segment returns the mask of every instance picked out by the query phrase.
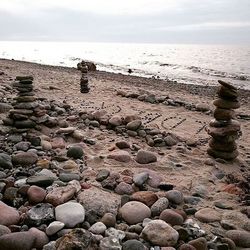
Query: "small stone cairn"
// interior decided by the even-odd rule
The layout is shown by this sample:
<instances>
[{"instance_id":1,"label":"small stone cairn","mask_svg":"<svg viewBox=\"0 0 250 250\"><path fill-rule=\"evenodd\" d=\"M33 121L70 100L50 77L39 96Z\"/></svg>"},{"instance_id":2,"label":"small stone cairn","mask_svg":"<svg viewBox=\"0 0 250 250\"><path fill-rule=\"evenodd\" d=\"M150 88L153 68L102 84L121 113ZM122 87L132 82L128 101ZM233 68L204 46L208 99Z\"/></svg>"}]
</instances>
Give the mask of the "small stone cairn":
<instances>
[{"instance_id":1,"label":"small stone cairn","mask_svg":"<svg viewBox=\"0 0 250 250\"><path fill-rule=\"evenodd\" d=\"M238 155L237 145L235 140L239 138L240 134L240 126L239 122L232 119L235 117L235 113L234 109L240 108L240 104L238 100L238 93L236 88L230 84L220 80L218 81L221 85L217 93L219 98L214 101L213 103L216 107L214 111L214 119L210 122L208 130L208 134L212 136L209 142L208 154L216 158L221 158L225 160L231 160L235 159Z\"/></svg>"},{"instance_id":2,"label":"small stone cairn","mask_svg":"<svg viewBox=\"0 0 250 250\"><path fill-rule=\"evenodd\" d=\"M37 124L43 122L45 117L47 117L45 108L40 107L36 97L33 91L33 76L16 76L16 80L13 84L13 87L17 89L18 91L17 97L14 98L14 102L13 106L14 108L10 110L8 115L6 119L3 119L3 124L14 127L14 132L19 132L21 133L26 132L30 129L35 128Z\"/></svg>"},{"instance_id":3,"label":"small stone cairn","mask_svg":"<svg viewBox=\"0 0 250 250\"><path fill-rule=\"evenodd\" d=\"M88 71L88 67L86 63L83 61L82 61L80 66L78 68L81 72L82 74L80 82L80 89L81 93L88 93L90 89L88 85L88 79L87 75Z\"/></svg>"}]
</instances>

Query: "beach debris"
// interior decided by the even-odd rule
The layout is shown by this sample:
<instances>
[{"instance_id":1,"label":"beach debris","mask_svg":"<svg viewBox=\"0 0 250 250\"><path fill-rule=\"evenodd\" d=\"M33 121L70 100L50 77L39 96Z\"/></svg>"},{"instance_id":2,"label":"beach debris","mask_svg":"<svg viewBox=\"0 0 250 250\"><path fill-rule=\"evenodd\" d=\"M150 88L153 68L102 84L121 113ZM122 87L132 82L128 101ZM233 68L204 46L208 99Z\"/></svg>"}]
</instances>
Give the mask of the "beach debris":
<instances>
[{"instance_id":1,"label":"beach debris","mask_svg":"<svg viewBox=\"0 0 250 250\"><path fill-rule=\"evenodd\" d=\"M232 160L236 158L238 154L237 146L235 140L239 138L241 133L240 127L240 123L232 118L236 117L234 109L240 108L240 104L238 100L238 92L236 88L232 85L220 80L218 81L221 85L217 93L219 98L214 101L213 103L216 107L213 114L215 119L210 122L208 130L208 134L212 137L209 142L208 154L216 158L221 158L225 160Z\"/></svg>"},{"instance_id":2,"label":"beach debris","mask_svg":"<svg viewBox=\"0 0 250 250\"><path fill-rule=\"evenodd\" d=\"M83 60L81 63L81 67L79 68L82 74L80 82L80 89L81 93L88 93L90 89L88 85L88 79L87 75L88 71L88 67L86 63Z\"/></svg>"}]
</instances>

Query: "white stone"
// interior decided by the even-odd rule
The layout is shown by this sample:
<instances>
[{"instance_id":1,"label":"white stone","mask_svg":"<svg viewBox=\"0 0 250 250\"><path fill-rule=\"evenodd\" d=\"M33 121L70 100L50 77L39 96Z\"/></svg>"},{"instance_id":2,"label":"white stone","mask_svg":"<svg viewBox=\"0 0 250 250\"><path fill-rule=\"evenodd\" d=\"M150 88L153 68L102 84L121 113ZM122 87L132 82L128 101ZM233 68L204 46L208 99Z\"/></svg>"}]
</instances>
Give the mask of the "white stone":
<instances>
[{"instance_id":1,"label":"white stone","mask_svg":"<svg viewBox=\"0 0 250 250\"><path fill-rule=\"evenodd\" d=\"M102 222L96 222L96 223L92 225L89 229L89 231L93 233L94 234L103 234L107 228Z\"/></svg>"},{"instance_id":2,"label":"white stone","mask_svg":"<svg viewBox=\"0 0 250 250\"><path fill-rule=\"evenodd\" d=\"M63 228L64 228L65 224L63 222L57 221L53 221L55 222L50 223L46 229L46 234L49 236L53 235L59 231Z\"/></svg>"}]
</instances>

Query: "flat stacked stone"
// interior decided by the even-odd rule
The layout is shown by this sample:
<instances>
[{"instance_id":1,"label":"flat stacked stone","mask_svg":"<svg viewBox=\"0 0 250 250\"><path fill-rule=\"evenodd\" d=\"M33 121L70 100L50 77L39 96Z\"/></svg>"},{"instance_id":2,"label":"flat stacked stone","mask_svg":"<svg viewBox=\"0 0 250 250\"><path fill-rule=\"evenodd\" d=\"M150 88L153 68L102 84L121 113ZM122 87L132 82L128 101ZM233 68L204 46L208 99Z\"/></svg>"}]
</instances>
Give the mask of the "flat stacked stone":
<instances>
[{"instance_id":1,"label":"flat stacked stone","mask_svg":"<svg viewBox=\"0 0 250 250\"><path fill-rule=\"evenodd\" d=\"M88 93L90 89L88 85L88 79L87 75L88 71L88 67L86 63L83 60L81 63L81 67L78 69L80 69L82 74L80 82L80 89L81 93Z\"/></svg>"},{"instance_id":2,"label":"flat stacked stone","mask_svg":"<svg viewBox=\"0 0 250 250\"><path fill-rule=\"evenodd\" d=\"M237 146L235 140L239 138L240 132L240 126L239 122L233 119L235 116L235 111L233 111L241 106L238 100L238 92L236 88L230 84L220 80L218 81L221 85L217 93L219 98L214 101L213 103L216 107L214 111L214 119L210 122L208 130L208 134L212 137L209 142L208 154L216 158L221 158L227 160L232 160L236 158L238 154Z\"/></svg>"},{"instance_id":3,"label":"flat stacked stone","mask_svg":"<svg viewBox=\"0 0 250 250\"><path fill-rule=\"evenodd\" d=\"M38 123L46 117L46 110L40 107L36 97L33 91L33 76L17 76L15 81L12 86L17 89L18 93L14 100L13 109L10 110L7 118L3 120L5 125L9 125L14 127L15 132L25 132L30 129L35 128Z\"/></svg>"}]
</instances>

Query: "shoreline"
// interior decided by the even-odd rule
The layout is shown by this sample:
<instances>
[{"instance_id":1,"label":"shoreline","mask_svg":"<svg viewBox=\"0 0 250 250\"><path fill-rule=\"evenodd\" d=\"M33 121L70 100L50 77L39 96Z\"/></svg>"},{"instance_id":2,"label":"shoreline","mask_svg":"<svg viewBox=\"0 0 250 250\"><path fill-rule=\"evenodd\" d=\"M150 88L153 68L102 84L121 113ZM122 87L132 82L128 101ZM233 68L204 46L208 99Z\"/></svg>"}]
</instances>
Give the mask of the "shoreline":
<instances>
[{"instance_id":1,"label":"shoreline","mask_svg":"<svg viewBox=\"0 0 250 250\"><path fill-rule=\"evenodd\" d=\"M121 79L128 83L132 83L141 87L142 84L146 84L148 88L152 85L157 84L157 88L162 91L166 91L168 87L177 91L186 91L192 94L210 97L214 97L216 93L217 87L216 85L204 85L200 84L180 83L176 81L145 77L146 76L138 76L131 74L125 74L105 71L97 70L95 71L90 71L87 73L91 76L102 76L108 79L113 78L120 81ZM78 71L76 67L53 65L44 64L40 63L11 59L0 58L0 61L14 62L21 63L28 65L35 65L48 68L57 69L74 70ZM245 103L250 102L250 90L246 89L238 88L239 94L239 98L244 100ZM215 83L217 82L215 79Z\"/></svg>"}]
</instances>

